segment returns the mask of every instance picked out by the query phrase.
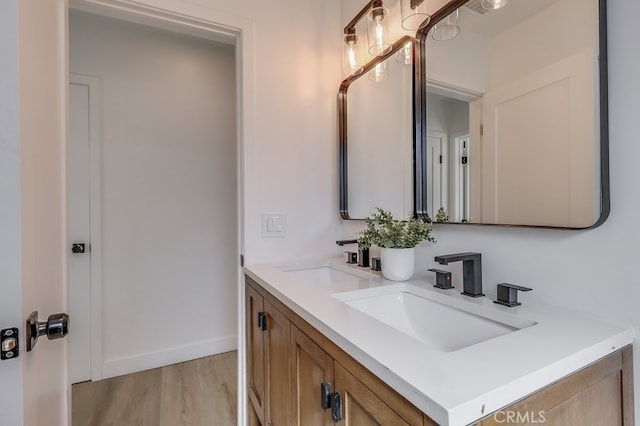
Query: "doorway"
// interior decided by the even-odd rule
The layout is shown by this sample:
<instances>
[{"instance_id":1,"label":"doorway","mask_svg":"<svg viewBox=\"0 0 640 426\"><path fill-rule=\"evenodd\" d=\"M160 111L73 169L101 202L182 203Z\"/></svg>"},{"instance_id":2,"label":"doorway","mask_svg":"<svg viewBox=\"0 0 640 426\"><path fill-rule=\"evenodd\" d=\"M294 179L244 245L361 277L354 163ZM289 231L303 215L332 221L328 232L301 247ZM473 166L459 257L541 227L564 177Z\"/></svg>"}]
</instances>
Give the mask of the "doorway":
<instances>
[{"instance_id":1,"label":"doorway","mask_svg":"<svg viewBox=\"0 0 640 426\"><path fill-rule=\"evenodd\" d=\"M90 332L75 334L70 343L72 381L97 380L143 371L237 349L237 282L239 245L238 168L236 127L235 46L71 10L69 51L70 71L70 115L84 109L79 120L70 119L72 127L78 121L89 127L77 134L86 134L96 127L93 104L99 96L100 143L96 149L87 140L79 155L88 165L83 168L86 178L70 176L70 210L77 207L73 182L86 194L84 226L89 235L74 235L72 223L69 230L74 243L85 244L85 253L70 253L70 311L77 313L76 322ZM78 74L95 82L101 94L76 80ZM90 328L85 325L87 314L75 308L90 306ZM75 295L83 301L74 300L73 288L81 288L84 280L85 288ZM73 284L75 270L80 270L79 284ZM101 272L95 283L94 263ZM85 107L78 107L78 100L87 98Z\"/></svg>"}]
</instances>

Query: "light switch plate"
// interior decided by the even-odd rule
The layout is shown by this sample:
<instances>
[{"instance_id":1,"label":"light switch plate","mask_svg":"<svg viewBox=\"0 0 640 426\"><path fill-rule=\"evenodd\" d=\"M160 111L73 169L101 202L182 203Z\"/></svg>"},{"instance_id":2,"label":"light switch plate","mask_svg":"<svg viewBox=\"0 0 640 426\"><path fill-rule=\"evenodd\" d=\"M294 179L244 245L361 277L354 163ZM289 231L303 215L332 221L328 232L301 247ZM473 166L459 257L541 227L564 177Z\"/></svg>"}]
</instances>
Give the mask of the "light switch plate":
<instances>
[{"instance_id":1,"label":"light switch plate","mask_svg":"<svg viewBox=\"0 0 640 426\"><path fill-rule=\"evenodd\" d=\"M282 213L262 213L262 238L281 238L286 236L286 215Z\"/></svg>"}]
</instances>

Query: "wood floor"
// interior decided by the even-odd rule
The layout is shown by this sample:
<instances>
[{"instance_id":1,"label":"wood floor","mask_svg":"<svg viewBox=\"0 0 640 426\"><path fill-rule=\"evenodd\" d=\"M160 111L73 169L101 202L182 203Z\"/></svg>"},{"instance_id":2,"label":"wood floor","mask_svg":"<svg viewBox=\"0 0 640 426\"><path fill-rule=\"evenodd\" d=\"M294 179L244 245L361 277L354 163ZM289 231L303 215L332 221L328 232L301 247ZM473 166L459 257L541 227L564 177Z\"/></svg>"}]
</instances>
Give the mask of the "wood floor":
<instances>
[{"instance_id":1,"label":"wood floor","mask_svg":"<svg viewBox=\"0 0 640 426\"><path fill-rule=\"evenodd\" d=\"M235 426L237 407L237 351L227 353L152 370L95 382L80 383L72 386L72 426Z\"/></svg>"}]
</instances>

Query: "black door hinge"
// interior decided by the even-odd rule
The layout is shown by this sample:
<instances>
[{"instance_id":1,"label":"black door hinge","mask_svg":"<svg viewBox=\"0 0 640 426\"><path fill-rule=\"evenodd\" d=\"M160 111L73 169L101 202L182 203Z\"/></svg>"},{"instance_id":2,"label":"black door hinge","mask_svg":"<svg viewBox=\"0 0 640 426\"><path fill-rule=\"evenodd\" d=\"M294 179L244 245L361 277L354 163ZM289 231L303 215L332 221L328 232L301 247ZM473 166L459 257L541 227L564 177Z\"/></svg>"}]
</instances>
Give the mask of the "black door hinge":
<instances>
[{"instance_id":1,"label":"black door hinge","mask_svg":"<svg viewBox=\"0 0 640 426\"><path fill-rule=\"evenodd\" d=\"M466 156L462 156L461 159L461 163L463 164L467 164L468 162L468 157Z\"/></svg>"},{"instance_id":2,"label":"black door hinge","mask_svg":"<svg viewBox=\"0 0 640 426\"><path fill-rule=\"evenodd\" d=\"M240 258L240 266L243 267L244 265L244 257L241 253Z\"/></svg>"},{"instance_id":3,"label":"black door hinge","mask_svg":"<svg viewBox=\"0 0 640 426\"><path fill-rule=\"evenodd\" d=\"M439 157L439 163L442 164L443 162L443 157L441 154Z\"/></svg>"}]
</instances>

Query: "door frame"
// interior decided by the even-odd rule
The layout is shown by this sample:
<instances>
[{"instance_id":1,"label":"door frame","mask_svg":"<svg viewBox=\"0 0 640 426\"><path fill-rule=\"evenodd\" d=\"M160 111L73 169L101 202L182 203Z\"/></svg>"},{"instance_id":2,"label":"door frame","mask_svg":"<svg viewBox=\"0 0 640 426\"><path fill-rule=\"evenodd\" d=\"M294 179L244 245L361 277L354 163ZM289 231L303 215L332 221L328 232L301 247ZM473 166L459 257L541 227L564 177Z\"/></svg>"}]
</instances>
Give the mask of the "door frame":
<instances>
[{"instance_id":1,"label":"door frame","mask_svg":"<svg viewBox=\"0 0 640 426\"><path fill-rule=\"evenodd\" d=\"M246 352L244 334L245 325L244 310L244 301L245 297L242 267L240 260L241 256L246 259L246 251L244 235L246 194L245 163L249 160L254 144L254 122L253 101L254 97L253 36L253 24L250 20L209 10L204 18L202 9L189 4L179 5L183 10L176 10L144 5L132 0L69 0L68 8L174 31L229 44L235 45L236 79L236 127L237 171L237 210L239 218L237 227L238 259L236 271L237 284L238 364L238 419L246 419L246 384L244 362ZM92 376L93 370L94 349L92 344ZM92 317L94 314L94 302L92 294ZM66 31L67 41L69 29L67 25Z\"/></svg>"}]
</instances>

